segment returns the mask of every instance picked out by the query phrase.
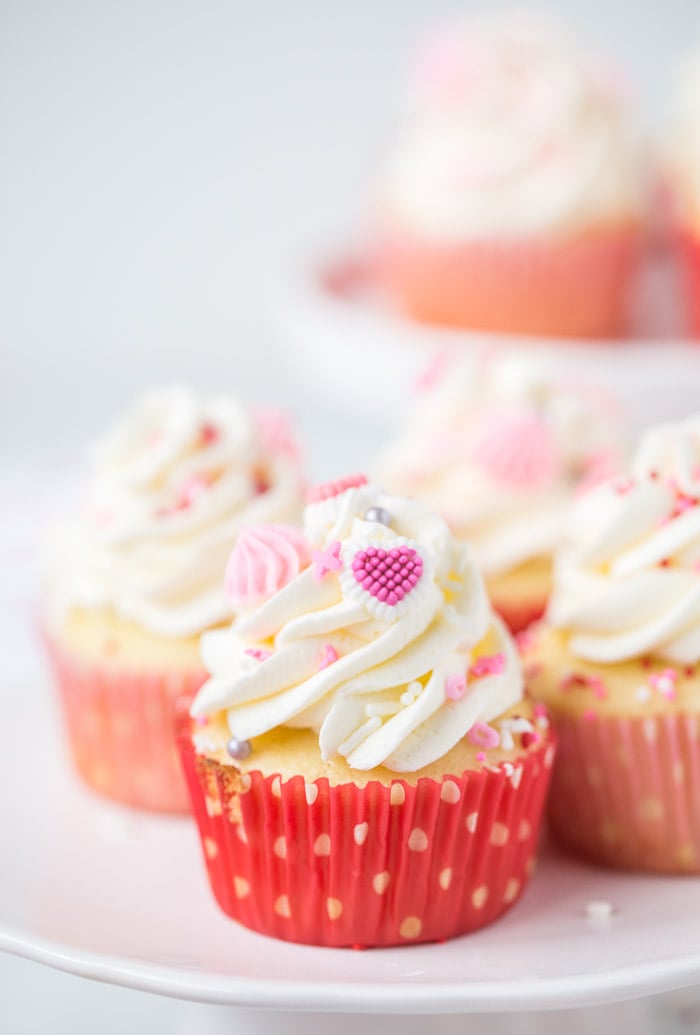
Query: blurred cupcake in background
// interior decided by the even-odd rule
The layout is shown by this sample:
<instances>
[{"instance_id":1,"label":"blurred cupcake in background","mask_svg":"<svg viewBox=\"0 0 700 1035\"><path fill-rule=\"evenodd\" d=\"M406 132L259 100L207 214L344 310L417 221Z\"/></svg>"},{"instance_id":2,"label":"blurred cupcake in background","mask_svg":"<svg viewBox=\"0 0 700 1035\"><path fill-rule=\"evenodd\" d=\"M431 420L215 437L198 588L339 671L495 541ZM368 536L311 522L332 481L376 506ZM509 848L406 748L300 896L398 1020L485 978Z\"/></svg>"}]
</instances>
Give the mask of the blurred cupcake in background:
<instances>
[{"instance_id":1,"label":"blurred cupcake in background","mask_svg":"<svg viewBox=\"0 0 700 1035\"><path fill-rule=\"evenodd\" d=\"M700 416L654 429L644 436L627 477L614 479L578 501L570 518L568 538L555 568L555 585L546 621L532 631L524 644L530 692L545 701L561 738L549 806L551 827L562 843L585 857L611 866L646 871L700 873L700 488Z\"/></svg>"},{"instance_id":2,"label":"blurred cupcake in background","mask_svg":"<svg viewBox=\"0 0 700 1035\"><path fill-rule=\"evenodd\" d=\"M681 284L681 299L684 312L686 330L694 336L700 336L700 50L686 61L678 76L675 89L674 112L667 152L664 181L670 209L673 235L676 242Z\"/></svg>"},{"instance_id":3,"label":"blurred cupcake in background","mask_svg":"<svg viewBox=\"0 0 700 1035\"><path fill-rule=\"evenodd\" d=\"M538 358L486 352L477 358L440 353L425 378L408 426L377 460L377 475L389 487L425 501L444 517L455 535L469 542L485 579L492 603L514 632L520 631L543 613L551 586L552 555L563 537L566 511L573 495L586 489L618 469L624 452L624 437L617 407L603 392L556 378L548 364Z\"/></svg>"},{"instance_id":4,"label":"blurred cupcake in background","mask_svg":"<svg viewBox=\"0 0 700 1035\"><path fill-rule=\"evenodd\" d=\"M454 540L444 522L421 503L389 494L355 475L310 491L302 528L278 528L274 535L253 526L240 533L228 566L228 580L241 609L232 626L203 636L202 655L211 677L192 703L193 722L182 725L181 746L212 891L225 914L256 931L294 942L357 947L412 944L455 937L491 923L517 901L531 875L555 742L545 715L524 697L520 660L511 635L490 608L482 580L467 545Z\"/></svg>"},{"instance_id":5,"label":"blurred cupcake in background","mask_svg":"<svg viewBox=\"0 0 700 1035\"><path fill-rule=\"evenodd\" d=\"M41 620L63 706L75 765L82 776L99 793L135 806L168 811L186 810L188 800L175 750L174 725L178 704L186 708L206 676L198 654L200 633L231 620L233 607L225 592L222 572L235 536L242 523L292 521L300 514L303 492L298 451L285 416L272 411L250 412L228 395L200 399L184 387L171 387L148 392L99 444L94 455L94 472L84 511L71 527L57 529L45 548L46 591Z\"/></svg>"},{"instance_id":6,"label":"blurred cupcake in background","mask_svg":"<svg viewBox=\"0 0 700 1035\"><path fill-rule=\"evenodd\" d=\"M642 200L634 150L619 87L613 76L555 25L527 16L513 15L461 21L435 32L422 47L412 73L408 111L388 145L378 181L376 203L378 272L388 291L403 310L419 320L439 324L521 334L585 337L615 337L625 332L639 247Z\"/></svg>"}]
</instances>

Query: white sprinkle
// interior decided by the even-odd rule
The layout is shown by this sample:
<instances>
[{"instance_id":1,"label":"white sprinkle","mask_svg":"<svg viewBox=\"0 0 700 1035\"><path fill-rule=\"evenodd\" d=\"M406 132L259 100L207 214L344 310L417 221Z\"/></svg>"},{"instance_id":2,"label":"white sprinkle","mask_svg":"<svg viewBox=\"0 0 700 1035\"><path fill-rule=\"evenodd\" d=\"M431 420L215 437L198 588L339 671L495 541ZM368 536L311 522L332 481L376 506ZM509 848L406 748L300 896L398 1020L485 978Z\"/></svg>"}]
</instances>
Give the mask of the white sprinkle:
<instances>
[{"instance_id":1,"label":"white sprinkle","mask_svg":"<svg viewBox=\"0 0 700 1035\"><path fill-rule=\"evenodd\" d=\"M365 713L369 718L376 717L392 716L400 710L400 706L394 702L386 702L382 703L370 703L365 706Z\"/></svg>"},{"instance_id":2,"label":"white sprinkle","mask_svg":"<svg viewBox=\"0 0 700 1035\"><path fill-rule=\"evenodd\" d=\"M349 755L364 739L380 728L382 724L381 720L377 715L369 719L352 734L349 738L338 747L338 752L345 756Z\"/></svg>"},{"instance_id":3,"label":"white sprinkle","mask_svg":"<svg viewBox=\"0 0 700 1035\"><path fill-rule=\"evenodd\" d=\"M587 917L594 921L607 921L611 919L614 913L614 909L611 903L606 900L591 900L586 904L585 911Z\"/></svg>"},{"instance_id":4,"label":"white sprinkle","mask_svg":"<svg viewBox=\"0 0 700 1035\"><path fill-rule=\"evenodd\" d=\"M643 702L649 701L651 697L651 691L649 687L645 685L640 685L635 692L635 697L638 701Z\"/></svg>"}]
</instances>

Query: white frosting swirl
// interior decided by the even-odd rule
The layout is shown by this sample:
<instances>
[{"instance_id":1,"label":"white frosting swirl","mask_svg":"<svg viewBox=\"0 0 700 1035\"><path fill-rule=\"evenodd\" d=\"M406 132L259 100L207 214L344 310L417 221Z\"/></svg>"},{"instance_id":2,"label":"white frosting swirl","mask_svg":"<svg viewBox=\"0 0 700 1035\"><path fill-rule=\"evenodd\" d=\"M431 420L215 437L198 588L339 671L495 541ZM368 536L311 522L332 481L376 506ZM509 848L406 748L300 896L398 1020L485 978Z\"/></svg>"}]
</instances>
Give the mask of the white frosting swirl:
<instances>
[{"instance_id":1,"label":"white frosting swirl","mask_svg":"<svg viewBox=\"0 0 700 1035\"><path fill-rule=\"evenodd\" d=\"M554 593L547 614L552 624L570 633L569 648L574 655L591 661L614 662L652 655L682 664L693 664L700 660L700 440L700 416L678 424L666 425L650 431L643 439L632 466L632 478L609 482L578 502L571 519L571 540L557 564Z\"/></svg>"},{"instance_id":2,"label":"white frosting swirl","mask_svg":"<svg viewBox=\"0 0 700 1035\"><path fill-rule=\"evenodd\" d=\"M443 240L532 234L544 230L566 231L577 228L637 221L640 203L633 150L622 116L620 100L609 76L582 56L567 35L545 21L513 16L509 18L487 17L453 25L429 41L419 61L414 82L416 101L412 115L402 124L388 149L380 184L380 209L392 220L410 230Z\"/></svg>"},{"instance_id":3,"label":"white frosting swirl","mask_svg":"<svg viewBox=\"0 0 700 1035\"><path fill-rule=\"evenodd\" d=\"M621 450L613 407L602 394L555 378L547 364L530 358L507 356L500 358L486 354L477 359L446 358L439 377L413 409L410 426L379 460L377 476L393 489L420 498L440 513L458 537L469 541L480 568L486 576L501 574L533 558L551 555L562 539L567 506L575 489L617 468Z\"/></svg>"},{"instance_id":4,"label":"white frosting swirl","mask_svg":"<svg viewBox=\"0 0 700 1035\"><path fill-rule=\"evenodd\" d=\"M269 441L272 426L268 418L259 424L254 416L228 395L199 399L185 387L170 387L147 393L96 448L94 477L82 522L62 531L52 548L49 594L59 615L70 607L107 608L157 634L169 637L191 636L231 618L234 610L224 591L223 569L238 529L245 523L295 521L301 512L302 486L298 459L278 425L275 441Z\"/></svg>"},{"instance_id":5,"label":"white frosting swirl","mask_svg":"<svg viewBox=\"0 0 700 1035\"><path fill-rule=\"evenodd\" d=\"M215 630L202 637L202 657L212 677L201 689L191 711L196 716L226 710L230 732L241 741L283 725L318 730L322 756L343 755L351 767L366 771L382 764L395 771L415 771L440 758L476 724L498 717L521 698L522 684L517 652L507 631L490 611L483 584L466 546L452 539L444 522L417 502L389 495L367 484L306 507L305 532L314 550L312 564L260 606L238 616L230 630ZM383 570L399 557L412 558L404 573L400 601L393 607L379 587ZM364 518L370 507L382 508L389 515L390 525ZM471 668L479 657L488 659L473 675ZM412 582L404 576L419 573ZM458 693L449 694L456 681Z\"/></svg>"}]
</instances>

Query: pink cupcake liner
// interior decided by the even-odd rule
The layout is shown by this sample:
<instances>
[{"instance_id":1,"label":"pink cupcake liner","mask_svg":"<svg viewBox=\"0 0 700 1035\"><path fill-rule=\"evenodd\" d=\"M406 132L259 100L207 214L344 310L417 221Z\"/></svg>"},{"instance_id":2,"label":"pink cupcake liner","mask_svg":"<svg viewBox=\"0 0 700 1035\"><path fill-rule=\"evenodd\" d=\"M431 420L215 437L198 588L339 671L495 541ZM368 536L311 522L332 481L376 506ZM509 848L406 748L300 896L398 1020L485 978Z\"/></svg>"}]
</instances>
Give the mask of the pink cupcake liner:
<instances>
[{"instance_id":1,"label":"pink cupcake liner","mask_svg":"<svg viewBox=\"0 0 700 1035\"><path fill-rule=\"evenodd\" d=\"M138 808L164 812L189 812L189 799L179 760L175 734L177 722L206 678L206 672L128 671L82 661L70 655L54 642L48 640L48 653L61 700L73 761L83 780L101 795Z\"/></svg>"},{"instance_id":2,"label":"pink cupcake liner","mask_svg":"<svg viewBox=\"0 0 700 1035\"><path fill-rule=\"evenodd\" d=\"M550 824L555 835L566 847L596 862L615 867L656 872L700 872L700 717L691 715L670 715L653 717L614 718L603 716L586 720L564 718L557 722L559 748L553 776L548 811Z\"/></svg>"},{"instance_id":3,"label":"pink cupcake liner","mask_svg":"<svg viewBox=\"0 0 700 1035\"><path fill-rule=\"evenodd\" d=\"M687 332L694 337L700 337L700 237L688 230L679 230L676 234L681 290L681 296L685 311L685 320Z\"/></svg>"},{"instance_id":4,"label":"pink cupcake liner","mask_svg":"<svg viewBox=\"0 0 700 1035\"><path fill-rule=\"evenodd\" d=\"M446 244L388 234L380 243L377 256L378 275L389 291L410 316L422 321L506 333L586 338L623 336L628 329L634 279L641 251L639 230L624 226L617 229L603 230L560 241L480 241Z\"/></svg>"},{"instance_id":5,"label":"pink cupcake liner","mask_svg":"<svg viewBox=\"0 0 700 1035\"><path fill-rule=\"evenodd\" d=\"M511 601L497 595L491 595L492 606L506 624L513 635L524 631L543 616L546 608L546 598L535 598L531 600Z\"/></svg>"},{"instance_id":6,"label":"pink cupcake liner","mask_svg":"<svg viewBox=\"0 0 700 1035\"><path fill-rule=\"evenodd\" d=\"M376 947L447 939L477 929L495 920L519 898L532 871L554 748L550 739L527 751L514 765L479 769L438 781L424 777L413 785L398 779L389 786L372 780L363 788L351 783L331 786L325 778L306 783L301 775L283 781L279 775L264 776L255 770L246 774L196 754L188 729L180 737L182 755L212 891L223 913L253 930L285 940L325 946Z\"/></svg>"}]
</instances>

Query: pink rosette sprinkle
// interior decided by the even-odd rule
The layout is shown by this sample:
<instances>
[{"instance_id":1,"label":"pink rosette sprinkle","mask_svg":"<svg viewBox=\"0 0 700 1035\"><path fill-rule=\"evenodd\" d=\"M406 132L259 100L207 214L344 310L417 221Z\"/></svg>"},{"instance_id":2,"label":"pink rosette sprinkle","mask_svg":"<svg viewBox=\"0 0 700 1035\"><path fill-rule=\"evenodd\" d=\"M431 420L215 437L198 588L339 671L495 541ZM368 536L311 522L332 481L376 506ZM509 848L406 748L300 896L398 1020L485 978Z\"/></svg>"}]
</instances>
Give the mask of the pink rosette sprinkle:
<instances>
[{"instance_id":1,"label":"pink rosette sprinkle","mask_svg":"<svg viewBox=\"0 0 700 1035\"><path fill-rule=\"evenodd\" d=\"M267 599L286 585L310 564L310 548L302 533L293 526L281 524L261 524L243 528L238 535L226 569L225 578L226 593L235 606L250 606Z\"/></svg>"},{"instance_id":2,"label":"pink rosette sprinkle","mask_svg":"<svg viewBox=\"0 0 700 1035\"><path fill-rule=\"evenodd\" d=\"M538 414L525 409L491 409L481 416L474 429L471 451L472 460L494 480L511 485L518 489L529 490L545 485L554 476L556 465L556 451L551 432L545 420Z\"/></svg>"}]
</instances>

